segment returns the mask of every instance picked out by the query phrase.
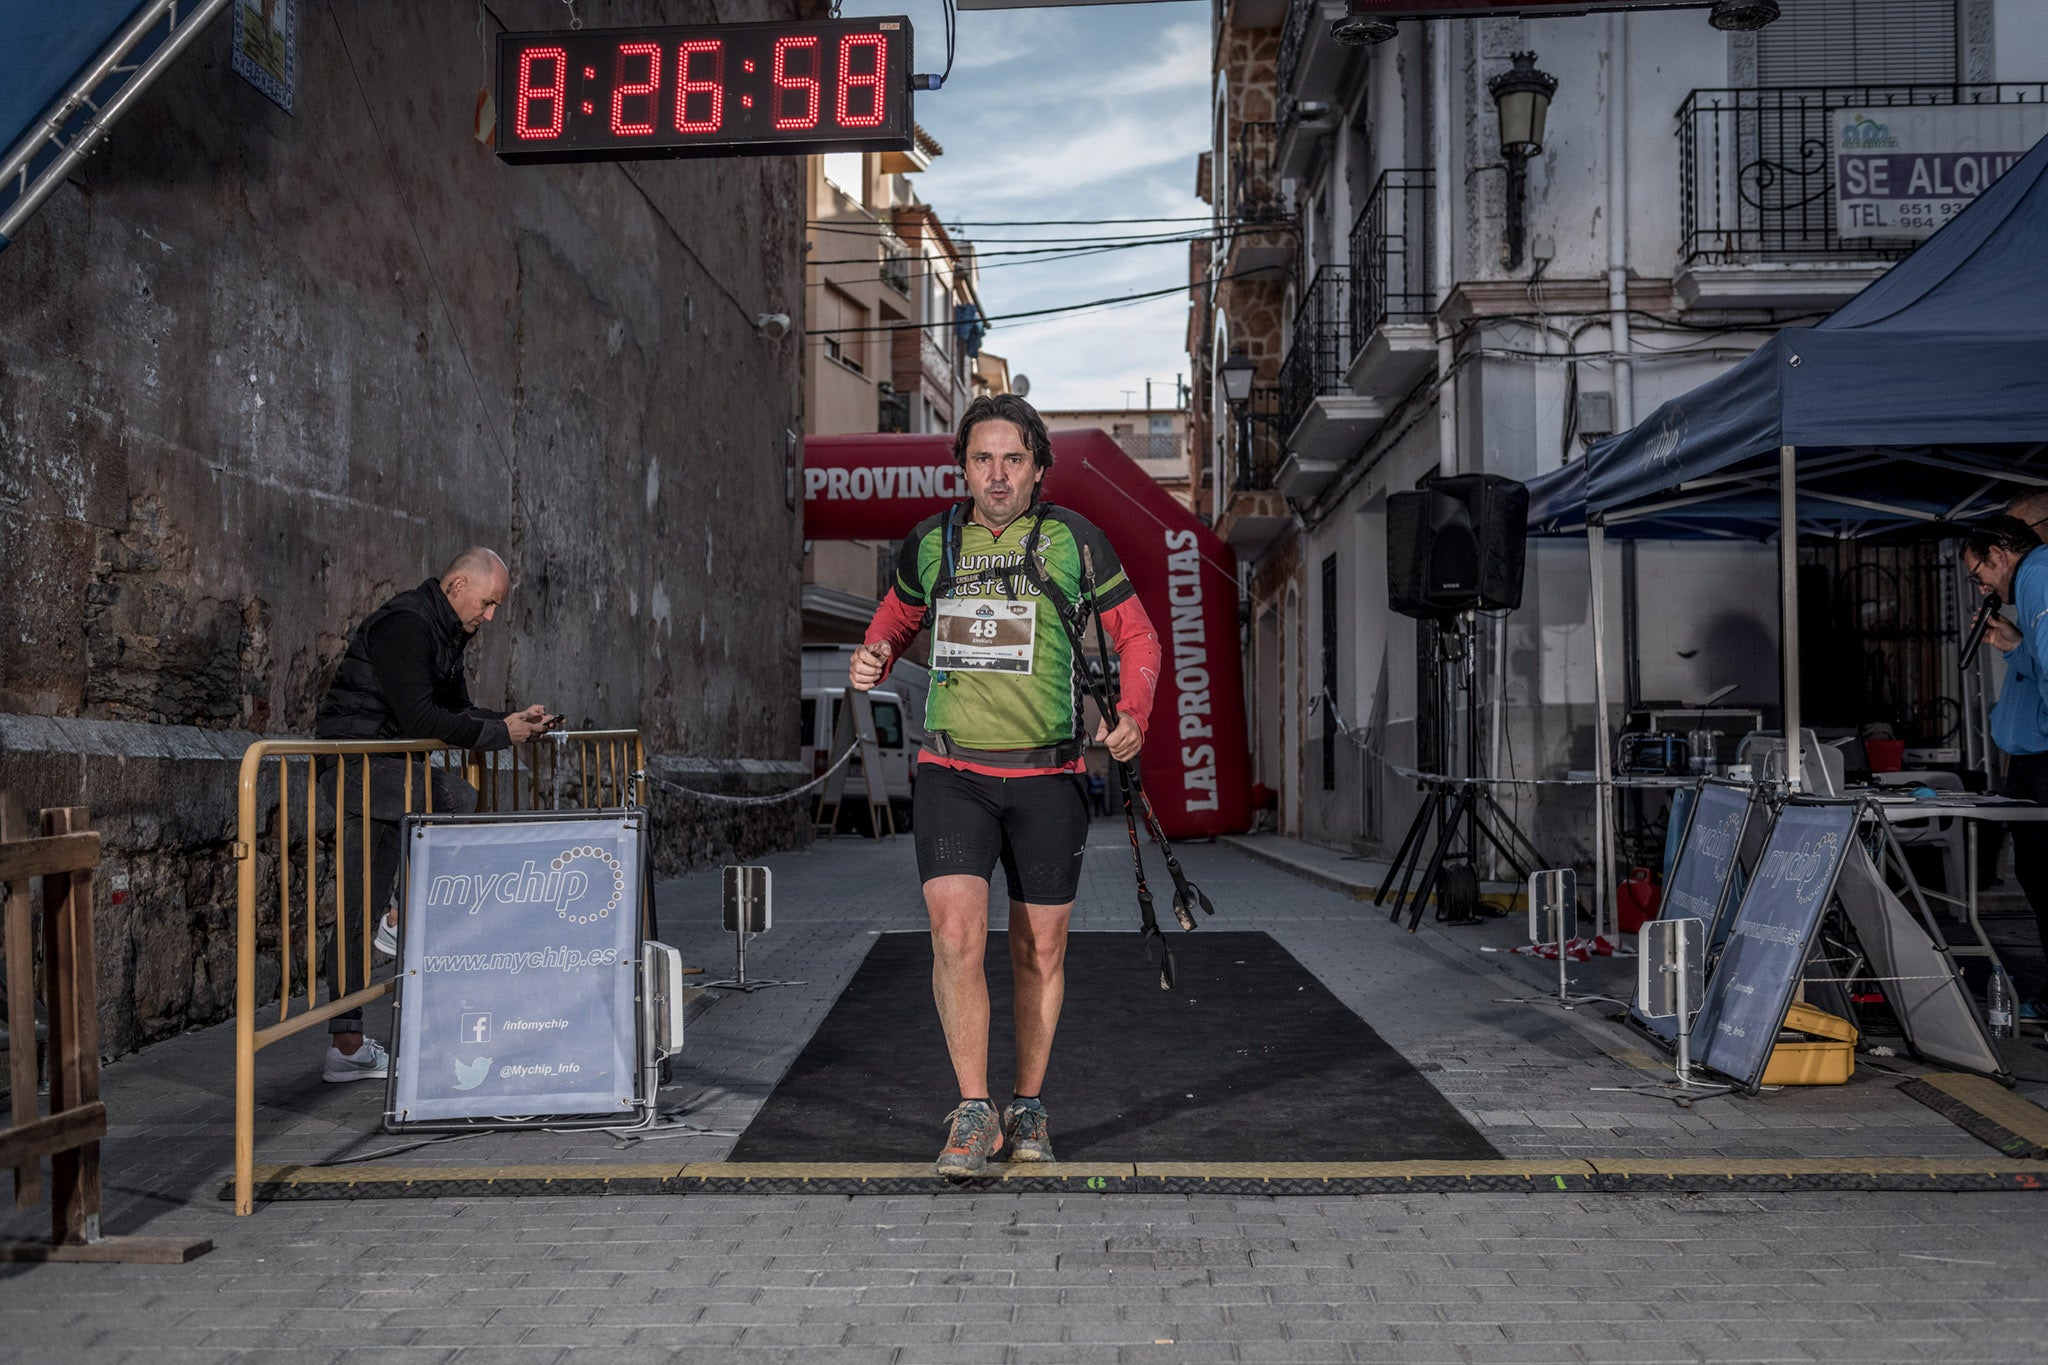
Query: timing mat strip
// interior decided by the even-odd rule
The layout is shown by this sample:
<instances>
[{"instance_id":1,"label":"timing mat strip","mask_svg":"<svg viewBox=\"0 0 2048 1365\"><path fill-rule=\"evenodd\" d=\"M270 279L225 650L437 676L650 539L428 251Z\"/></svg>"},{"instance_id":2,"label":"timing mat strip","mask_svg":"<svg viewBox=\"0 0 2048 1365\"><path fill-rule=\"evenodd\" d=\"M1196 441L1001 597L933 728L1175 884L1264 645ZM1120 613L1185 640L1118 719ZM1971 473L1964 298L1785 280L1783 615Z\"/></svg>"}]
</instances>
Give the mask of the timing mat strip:
<instances>
[{"instance_id":1,"label":"timing mat strip","mask_svg":"<svg viewBox=\"0 0 2048 1365\"><path fill-rule=\"evenodd\" d=\"M926 1163L701 1163L661 1165L333 1167L257 1166L254 1197L266 1201L476 1197L733 1194L878 1195L988 1193L1251 1195L1354 1195L1400 1193L1452 1193L1957 1192L2048 1189L2048 1169L2030 1161L1853 1157L1750 1160L1605 1158L1547 1161L1280 1163L1060 1163L993 1170L985 1177L953 1182L935 1176ZM220 1197L232 1199L231 1182Z\"/></svg>"},{"instance_id":2,"label":"timing mat strip","mask_svg":"<svg viewBox=\"0 0 2048 1365\"><path fill-rule=\"evenodd\" d=\"M1899 1089L2010 1158L2038 1160L2048 1156L2048 1112L1986 1077L1957 1073L1935 1073L1903 1083Z\"/></svg>"}]
</instances>

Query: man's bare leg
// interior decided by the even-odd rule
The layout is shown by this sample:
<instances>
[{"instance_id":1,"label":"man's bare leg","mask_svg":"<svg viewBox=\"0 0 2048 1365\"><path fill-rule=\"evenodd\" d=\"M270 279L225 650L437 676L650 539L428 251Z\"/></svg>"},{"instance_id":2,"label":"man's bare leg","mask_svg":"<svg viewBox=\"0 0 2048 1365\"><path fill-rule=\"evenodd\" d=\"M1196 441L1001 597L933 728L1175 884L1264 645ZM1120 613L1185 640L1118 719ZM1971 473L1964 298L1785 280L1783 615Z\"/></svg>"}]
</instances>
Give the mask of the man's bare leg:
<instances>
[{"instance_id":1,"label":"man's bare leg","mask_svg":"<svg viewBox=\"0 0 2048 1365\"><path fill-rule=\"evenodd\" d=\"M1059 905L1035 905L1010 901L1009 940L1015 984L1013 1007L1016 1031L1016 1094L1038 1096L1048 1067L1052 1044L1064 998L1064 959L1073 902Z\"/></svg>"},{"instance_id":2,"label":"man's bare leg","mask_svg":"<svg viewBox=\"0 0 2048 1365\"><path fill-rule=\"evenodd\" d=\"M988 1097L988 1045L990 1008L984 965L988 927L988 880L965 875L946 875L926 881L923 886L930 921L933 952L933 992L961 1097Z\"/></svg>"}]
</instances>

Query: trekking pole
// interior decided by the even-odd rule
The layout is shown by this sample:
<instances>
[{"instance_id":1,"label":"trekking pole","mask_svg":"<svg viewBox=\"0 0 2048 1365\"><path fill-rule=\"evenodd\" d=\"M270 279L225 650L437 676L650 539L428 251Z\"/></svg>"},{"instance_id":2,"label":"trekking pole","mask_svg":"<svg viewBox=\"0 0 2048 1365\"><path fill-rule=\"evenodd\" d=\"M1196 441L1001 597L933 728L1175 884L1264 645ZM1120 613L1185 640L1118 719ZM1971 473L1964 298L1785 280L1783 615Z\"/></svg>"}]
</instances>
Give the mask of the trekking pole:
<instances>
[{"instance_id":1,"label":"trekking pole","mask_svg":"<svg viewBox=\"0 0 2048 1365\"><path fill-rule=\"evenodd\" d=\"M1159 968L1161 989L1170 991L1175 987L1176 974L1173 956L1157 920L1153 899L1146 878L1136 817L1134 813L1131 775L1126 764L1118 761L1116 769L1133 861L1141 919L1141 949L1148 961ZM1155 944L1160 955L1155 959L1152 955Z\"/></svg>"},{"instance_id":2,"label":"trekking pole","mask_svg":"<svg viewBox=\"0 0 2048 1365\"><path fill-rule=\"evenodd\" d=\"M1133 809L1142 814L1148 835L1159 848L1175 886L1173 910L1182 928L1190 932L1196 928L1195 910L1214 916L1214 908L1208 897L1186 877L1175 856L1145 792L1135 764L1115 760L1128 818ZM1103 668L1101 681L1089 677L1089 686L1106 725L1117 712L1108 690L1107 663L1110 656L1100 610L1093 610L1094 627ZM1085 600L1092 610L1095 600L1095 578L1091 551L1084 544L1082 551L1085 576ZM1137 834L1133 825L1132 838L1135 847ZM1140 873L1141 893L1144 884Z\"/></svg>"}]
</instances>

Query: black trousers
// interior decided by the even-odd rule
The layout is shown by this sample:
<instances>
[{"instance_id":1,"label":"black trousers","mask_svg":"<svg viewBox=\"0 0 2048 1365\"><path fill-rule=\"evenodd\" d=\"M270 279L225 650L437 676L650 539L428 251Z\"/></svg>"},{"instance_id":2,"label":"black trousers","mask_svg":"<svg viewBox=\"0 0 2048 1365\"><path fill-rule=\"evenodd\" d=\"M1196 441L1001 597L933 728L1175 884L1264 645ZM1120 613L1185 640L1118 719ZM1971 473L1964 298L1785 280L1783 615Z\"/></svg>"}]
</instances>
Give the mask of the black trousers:
<instances>
[{"instance_id":1,"label":"black trousers","mask_svg":"<svg viewBox=\"0 0 2048 1365\"><path fill-rule=\"evenodd\" d=\"M2016 821L2007 826L2012 843L2016 876L2036 916L2038 933L2044 950L2048 950L2048 822ZM2004 795L2048 804L2048 754L2010 756L2003 788ZM2044 989L2037 998L2048 997L2048 989Z\"/></svg>"},{"instance_id":2,"label":"black trousers","mask_svg":"<svg viewBox=\"0 0 2048 1365\"><path fill-rule=\"evenodd\" d=\"M403 845L407 760L401 756L372 756L369 761L370 815L366 834L363 816L361 760L351 758L347 763L342 792L343 815L335 849L351 881L359 874L363 841L368 837L370 853L369 907L372 917L379 920L395 889ZM430 779L422 776L423 765L416 757L411 761L413 810L426 811L424 781L432 780L432 811L444 814L467 814L475 811L479 794L460 775L439 767L429 767ZM329 948L325 968L332 1000L369 985L372 961L360 961L359 940L351 943L346 981L340 969L339 955ZM333 828L334 761L322 760L319 768L322 827ZM362 1013L357 1010L329 1019L329 1034L362 1032ZM350 888L349 903L359 904L360 889Z\"/></svg>"}]
</instances>

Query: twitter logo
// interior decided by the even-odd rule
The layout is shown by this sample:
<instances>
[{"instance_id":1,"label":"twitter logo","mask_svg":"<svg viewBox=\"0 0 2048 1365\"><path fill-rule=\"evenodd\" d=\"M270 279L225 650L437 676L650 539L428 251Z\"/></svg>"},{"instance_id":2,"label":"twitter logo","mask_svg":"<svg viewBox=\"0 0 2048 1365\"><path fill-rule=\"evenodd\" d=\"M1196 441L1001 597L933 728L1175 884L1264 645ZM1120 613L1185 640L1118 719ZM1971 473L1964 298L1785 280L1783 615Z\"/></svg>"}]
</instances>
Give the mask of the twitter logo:
<instances>
[{"instance_id":1,"label":"twitter logo","mask_svg":"<svg viewBox=\"0 0 2048 1365\"><path fill-rule=\"evenodd\" d=\"M476 1088L487 1078L493 1059L489 1057L484 1057L466 1065L459 1060L455 1061L456 1089L466 1091Z\"/></svg>"}]
</instances>

